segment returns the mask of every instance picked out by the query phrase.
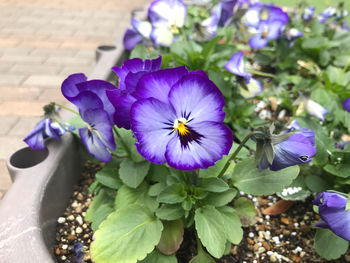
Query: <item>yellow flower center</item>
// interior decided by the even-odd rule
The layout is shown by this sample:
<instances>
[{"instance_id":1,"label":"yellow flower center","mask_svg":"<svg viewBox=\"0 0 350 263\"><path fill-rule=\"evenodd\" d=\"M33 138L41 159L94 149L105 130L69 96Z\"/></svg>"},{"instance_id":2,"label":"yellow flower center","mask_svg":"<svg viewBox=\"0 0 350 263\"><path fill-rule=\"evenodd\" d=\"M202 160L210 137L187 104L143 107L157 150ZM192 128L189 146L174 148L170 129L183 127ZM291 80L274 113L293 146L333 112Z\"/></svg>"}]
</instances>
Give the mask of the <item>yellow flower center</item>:
<instances>
[{"instance_id":1,"label":"yellow flower center","mask_svg":"<svg viewBox=\"0 0 350 263\"><path fill-rule=\"evenodd\" d=\"M171 25L170 29L171 27L171 32L176 35L179 34L179 30L177 26L174 24L172 25Z\"/></svg>"},{"instance_id":2,"label":"yellow flower center","mask_svg":"<svg viewBox=\"0 0 350 263\"><path fill-rule=\"evenodd\" d=\"M189 130L187 126L186 127L187 120L184 118L180 118L175 120L173 128L174 128L174 131L176 131L181 135L185 135L189 134L190 131Z\"/></svg>"},{"instance_id":3,"label":"yellow flower center","mask_svg":"<svg viewBox=\"0 0 350 263\"><path fill-rule=\"evenodd\" d=\"M260 14L260 19L263 20L267 20L269 18L269 14L267 10L263 9Z\"/></svg>"}]
</instances>

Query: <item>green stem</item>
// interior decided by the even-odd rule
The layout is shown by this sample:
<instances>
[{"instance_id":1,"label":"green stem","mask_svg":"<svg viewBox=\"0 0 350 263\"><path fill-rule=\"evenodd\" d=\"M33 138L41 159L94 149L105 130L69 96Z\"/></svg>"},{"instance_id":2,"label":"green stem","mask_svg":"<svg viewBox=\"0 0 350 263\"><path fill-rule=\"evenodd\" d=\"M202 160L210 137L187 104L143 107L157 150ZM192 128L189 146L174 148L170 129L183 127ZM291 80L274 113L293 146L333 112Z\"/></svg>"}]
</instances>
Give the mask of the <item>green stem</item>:
<instances>
[{"instance_id":1,"label":"green stem","mask_svg":"<svg viewBox=\"0 0 350 263\"><path fill-rule=\"evenodd\" d=\"M258 71L251 69L247 69L247 71L255 75L257 75L265 77L276 78L276 76L272 74L259 71Z\"/></svg>"},{"instance_id":2,"label":"green stem","mask_svg":"<svg viewBox=\"0 0 350 263\"><path fill-rule=\"evenodd\" d=\"M131 152L129 148L128 148L126 143L125 143L123 139L119 133L116 127L117 126L113 126L113 130L116 134L118 138L119 138L122 145L122 146L126 152L129 158L130 156L131 158Z\"/></svg>"},{"instance_id":3,"label":"green stem","mask_svg":"<svg viewBox=\"0 0 350 263\"><path fill-rule=\"evenodd\" d=\"M69 111L77 115L79 115L79 113L78 112L63 105L55 103L55 105L59 107Z\"/></svg>"},{"instance_id":4,"label":"green stem","mask_svg":"<svg viewBox=\"0 0 350 263\"><path fill-rule=\"evenodd\" d=\"M230 165L231 161L235 159L237 155L245 144L255 133L253 132L249 134L243 139L243 140L232 155L230 157L227 161L225 165L218 176L219 178L222 177Z\"/></svg>"}]
</instances>

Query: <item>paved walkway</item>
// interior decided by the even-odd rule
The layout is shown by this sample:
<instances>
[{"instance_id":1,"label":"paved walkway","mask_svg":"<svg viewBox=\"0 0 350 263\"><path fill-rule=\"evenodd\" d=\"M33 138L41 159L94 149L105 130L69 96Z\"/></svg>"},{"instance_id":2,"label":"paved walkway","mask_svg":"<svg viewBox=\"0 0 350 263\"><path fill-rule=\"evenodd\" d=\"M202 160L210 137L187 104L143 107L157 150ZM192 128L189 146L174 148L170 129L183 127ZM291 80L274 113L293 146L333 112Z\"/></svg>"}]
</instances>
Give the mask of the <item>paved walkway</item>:
<instances>
[{"instance_id":1,"label":"paved walkway","mask_svg":"<svg viewBox=\"0 0 350 263\"><path fill-rule=\"evenodd\" d=\"M113 44L118 34L123 34L130 21L130 10L148 4L151 0L81 0L77 1L67 0L0 0L0 200L2 195L11 185L6 166L6 158L18 148L25 146L22 140L31 130L39 120L43 112L42 106L52 101L60 103L66 102L60 92L61 82L71 73L82 72L86 74L90 74L95 62L95 48L101 44Z\"/></svg>"}]
</instances>

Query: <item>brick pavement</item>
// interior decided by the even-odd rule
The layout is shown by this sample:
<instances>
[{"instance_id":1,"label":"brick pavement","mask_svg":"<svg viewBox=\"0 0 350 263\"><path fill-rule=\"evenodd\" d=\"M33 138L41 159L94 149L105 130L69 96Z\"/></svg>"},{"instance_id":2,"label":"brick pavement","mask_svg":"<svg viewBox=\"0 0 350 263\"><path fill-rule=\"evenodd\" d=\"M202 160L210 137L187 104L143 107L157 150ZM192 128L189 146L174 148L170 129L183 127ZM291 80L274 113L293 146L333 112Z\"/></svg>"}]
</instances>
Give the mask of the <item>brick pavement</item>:
<instances>
[{"instance_id":1,"label":"brick pavement","mask_svg":"<svg viewBox=\"0 0 350 263\"><path fill-rule=\"evenodd\" d=\"M71 73L82 72L89 75L95 63L95 48L102 44L113 44L117 36L123 33L130 20L130 10L148 4L151 0L82 0L78 1L66 0L53 0L49 1L41 0L0 0L0 138L0 199L5 191L12 185L6 167L6 159L15 150L26 145L21 141L30 131L40 119L42 106L52 101L64 103L64 99L60 92L61 81Z\"/></svg>"}]
</instances>

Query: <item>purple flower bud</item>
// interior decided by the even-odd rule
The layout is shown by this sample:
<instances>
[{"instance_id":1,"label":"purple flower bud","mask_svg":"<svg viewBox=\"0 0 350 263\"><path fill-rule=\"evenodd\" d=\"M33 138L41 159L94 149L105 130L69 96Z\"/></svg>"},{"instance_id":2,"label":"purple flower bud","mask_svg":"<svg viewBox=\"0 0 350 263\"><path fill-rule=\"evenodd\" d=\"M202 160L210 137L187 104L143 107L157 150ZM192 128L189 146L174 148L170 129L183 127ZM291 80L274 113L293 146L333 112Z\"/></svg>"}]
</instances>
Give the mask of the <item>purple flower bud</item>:
<instances>
[{"instance_id":1,"label":"purple flower bud","mask_svg":"<svg viewBox=\"0 0 350 263\"><path fill-rule=\"evenodd\" d=\"M319 210L319 214L322 220L322 221L315 225L322 228L327 228L334 232L337 235L345 239L346 240L350 241L350 230L349 226L350 222L350 210L346 210L347 198L341 194L330 192L324 192L317 195L317 199L313 200L313 204L318 206Z\"/></svg>"},{"instance_id":2,"label":"purple flower bud","mask_svg":"<svg viewBox=\"0 0 350 263\"><path fill-rule=\"evenodd\" d=\"M343 103L343 107L346 111L350 113L350 97L346 99L345 99Z\"/></svg>"}]
</instances>

